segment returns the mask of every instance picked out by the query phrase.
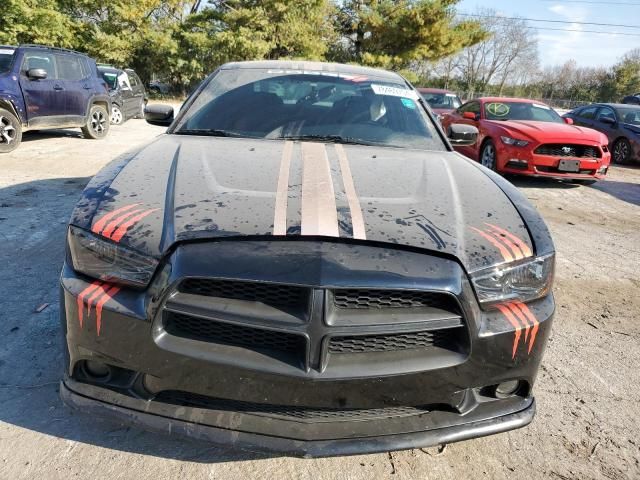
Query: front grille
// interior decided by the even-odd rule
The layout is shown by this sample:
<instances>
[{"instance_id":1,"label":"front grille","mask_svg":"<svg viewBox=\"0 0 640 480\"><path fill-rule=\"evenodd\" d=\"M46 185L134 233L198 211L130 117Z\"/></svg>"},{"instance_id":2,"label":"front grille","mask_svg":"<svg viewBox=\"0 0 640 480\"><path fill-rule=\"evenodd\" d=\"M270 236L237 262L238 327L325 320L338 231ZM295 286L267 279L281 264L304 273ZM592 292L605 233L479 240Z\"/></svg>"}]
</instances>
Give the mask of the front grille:
<instances>
[{"instance_id":1,"label":"front grille","mask_svg":"<svg viewBox=\"0 0 640 480\"><path fill-rule=\"evenodd\" d=\"M275 354L296 354L302 356L306 350L306 341L303 336L296 334L238 325L216 321L179 313L166 311L164 321L164 328L170 334L175 336L208 342L243 347L258 351Z\"/></svg>"},{"instance_id":2,"label":"front grille","mask_svg":"<svg viewBox=\"0 0 640 480\"><path fill-rule=\"evenodd\" d=\"M338 354L349 353L386 352L428 348L433 346L454 350L458 344L459 328L438 330L391 334L381 334L354 336L339 336L333 337L329 340L328 349L329 353L334 353Z\"/></svg>"},{"instance_id":3,"label":"front grille","mask_svg":"<svg viewBox=\"0 0 640 480\"><path fill-rule=\"evenodd\" d=\"M412 308L433 307L453 311L457 310L456 301L448 295L435 292L400 290L362 289L339 289L333 291L333 296L334 304L337 308L346 309L375 309L398 308Z\"/></svg>"},{"instance_id":4,"label":"front grille","mask_svg":"<svg viewBox=\"0 0 640 480\"><path fill-rule=\"evenodd\" d=\"M601 158L601 153L597 147L575 144L543 144L534 151L535 154L559 157L588 158Z\"/></svg>"},{"instance_id":5,"label":"front grille","mask_svg":"<svg viewBox=\"0 0 640 480\"><path fill-rule=\"evenodd\" d=\"M222 411L238 412L263 416L282 417L289 419L320 421L346 421L376 419L410 416L429 412L426 408L407 406L398 406L370 409L354 409L340 408L295 406L264 404L211 397L182 391L168 390L160 392L154 397L155 401L188 407L208 409Z\"/></svg>"},{"instance_id":6,"label":"front grille","mask_svg":"<svg viewBox=\"0 0 640 480\"><path fill-rule=\"evenodd\" d=\"M287 285L253 282L211 279L190 278L183 281L178 288L180 292L197 295L255 302L259 302L276 307L298 307L307 303L310 292L308 288Z\"/></svg>"}]
</instances>

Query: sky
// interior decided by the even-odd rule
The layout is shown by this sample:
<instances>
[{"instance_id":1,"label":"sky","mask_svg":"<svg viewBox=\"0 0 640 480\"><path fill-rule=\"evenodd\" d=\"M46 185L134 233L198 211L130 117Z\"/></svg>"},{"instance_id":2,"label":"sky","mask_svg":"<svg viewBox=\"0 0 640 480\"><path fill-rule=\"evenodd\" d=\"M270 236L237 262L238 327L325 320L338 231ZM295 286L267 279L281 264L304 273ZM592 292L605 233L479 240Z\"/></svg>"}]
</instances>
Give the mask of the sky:
<instances>
[{"instance_id":1,"label":"sky","mask_svg":"<svg viewBox=\"0 0 640 480\"><path fill-rule=\"evenodd\" d=\"M534 22L529 22L530 26L579 30L579 32L568 32L545 30L536 30L539 42L540 59L542 66L561 64L573 58L581 66L611 66L626 52L640 46L640 0L604 0L600 2L593 1L557 0L462 0L457 7L458 13L475 13L479 7L493 9L501 15L511 17L516 16L537 19L604 23L626 25L634 25L639 28L628 28L604 26ZM638 36L607 35L587 33L583 30L632 33Z\"/></svg>"}]
</instances>

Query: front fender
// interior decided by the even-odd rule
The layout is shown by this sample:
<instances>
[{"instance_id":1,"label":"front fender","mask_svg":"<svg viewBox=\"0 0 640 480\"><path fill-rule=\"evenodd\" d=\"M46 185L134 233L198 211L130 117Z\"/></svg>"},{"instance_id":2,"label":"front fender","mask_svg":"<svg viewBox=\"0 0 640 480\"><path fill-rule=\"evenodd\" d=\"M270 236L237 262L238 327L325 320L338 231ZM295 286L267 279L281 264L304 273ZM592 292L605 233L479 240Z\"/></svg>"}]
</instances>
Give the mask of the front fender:
<instances>
[{"instance_id":1,"label":"front fender","mask_svg":"<svg viewBox=\"0 0 640 480\"><path fill-rule=\"evenodd\" d=\"M23 126L27 125L26 124L26 108L23 99L21 95L16 95L10 92L4 91L0 91L0 107L10 111L12 113L17 117Z\"/></svg>"}]
</instances>

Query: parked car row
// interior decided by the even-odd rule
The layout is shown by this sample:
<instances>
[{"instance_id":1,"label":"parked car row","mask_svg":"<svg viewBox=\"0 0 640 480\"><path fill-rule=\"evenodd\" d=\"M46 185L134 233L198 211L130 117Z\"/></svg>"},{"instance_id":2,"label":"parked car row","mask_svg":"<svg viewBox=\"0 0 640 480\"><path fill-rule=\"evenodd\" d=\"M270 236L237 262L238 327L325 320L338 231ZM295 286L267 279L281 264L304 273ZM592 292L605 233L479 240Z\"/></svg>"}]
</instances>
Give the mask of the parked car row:
<instances>
[{"instance_id":1,"label":"parked car row","mask_svg":"<svg viewBox=\"0 0 640 480\"><path fill-rule=\"evenodd\" d=\"M81 128L85 138L98 139L105 137L109 131L110 123L119 124L132 117L143 118L147 97L142 81L132 69L123 70L97 65L95 60L81 53L60 48L29 44L17 46L0 46L0 153L7 153L18 147L22 139L22 133L31 130L66 128Z\"/></svg>"}]
</instances>

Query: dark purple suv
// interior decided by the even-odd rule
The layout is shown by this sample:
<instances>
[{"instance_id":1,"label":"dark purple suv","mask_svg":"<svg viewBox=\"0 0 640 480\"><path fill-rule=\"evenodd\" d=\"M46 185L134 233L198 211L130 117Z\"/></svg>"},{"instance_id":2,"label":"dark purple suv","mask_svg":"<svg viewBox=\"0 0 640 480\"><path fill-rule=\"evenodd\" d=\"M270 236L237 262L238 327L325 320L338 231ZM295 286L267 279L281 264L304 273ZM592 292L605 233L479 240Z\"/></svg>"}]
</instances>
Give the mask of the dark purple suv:
<instances>
[{"instance_id":1,"label":"dark purple suv","mask_svg":"<svg viewBox=\"0 0 640 480\"><path fill-rule=\"evenodd\" d=\"M111 105L106 85L97 71L96 62L84 54L65 49L35 45L22 45L18 47L12 46L0 46L0 153L10 152L20 144L23 132L34 129L71 128L80 127L86 138L96 139L105 137L108 131Z\"/></svg>"}]
</instances>

